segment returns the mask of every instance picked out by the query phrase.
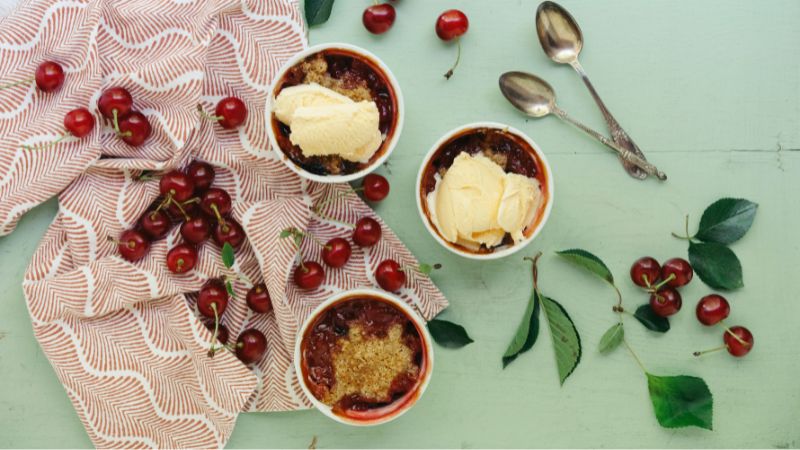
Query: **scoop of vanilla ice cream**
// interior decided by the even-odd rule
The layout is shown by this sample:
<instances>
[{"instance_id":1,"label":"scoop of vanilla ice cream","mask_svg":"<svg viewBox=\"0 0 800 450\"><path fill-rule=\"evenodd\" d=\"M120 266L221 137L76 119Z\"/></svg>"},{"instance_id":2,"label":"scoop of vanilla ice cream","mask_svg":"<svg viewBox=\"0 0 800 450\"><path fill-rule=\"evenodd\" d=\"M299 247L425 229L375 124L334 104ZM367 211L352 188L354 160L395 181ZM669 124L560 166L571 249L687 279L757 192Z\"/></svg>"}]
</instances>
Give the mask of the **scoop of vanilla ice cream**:
<instances>
[{"instance_id":1,"label":"scoop of vanilla ice cream","mask_svg":"<svg viewBox=\"0 0 800 450\"><path fill-rule=\"evenodd\" d=\"M497 219L499 226L510 234L514 241L518 242L524 238L523 231L532 221L542 199L542 195L538 181L515 173L508 173L505 178L504 192L498 208Z\"/></svg>"},{"instance_id":2,"label":"scoop of vanilla ice cream","mask_svg":"<svg viewBox=\"0 0 800 450\"><path fill-rule=\"evenodd\" d=\"M349 161L367 161L381 145L382 137L379 128L379 113L375 102L359 102L319 106L301 107L294 112L292 121L290 139L293 144L300 147L304 155L311 156L338 155Z\"/></svg>"},{"instance_id":3,"label":"scoop of vanilla ice cream","mask_svg":"<svg viewBox=\"0 0 800 450\"><path fill-rule=\"evenodd\" d=\"M376 102L361 101L356 103L346 96L315 83L294 86L283 89L276 98L273 109L277 119L289 126L291 130L290 139L293 144L299 146L304 156L316 156L337 155L349 161L358 162L367 162L381 146L383 138L379 128L380 117Z\"/></svg>"},{"instance_id":4,"label":"scoop of vanilla ice cream","mask_svg":"<svg viewBox=\"0 0 800 450\"><path fill-rule=\"evenodd\" d=\"M532 221L541 199L538 181L516 174L508 174L496 163L482 154L471 155L463 151L455 159L453 163L445 173L437 182L435 189L428 196L428 202L431 213L431 220L445 240L474 249L479 248L482 244L490 248L501 244L507 232L516 242L523 239L523 231Z\"/></svg>"},{"instance_id":5,"label":"scoop of vanilla ice cream","mask_svg":"<svg viewBox=\"0 0 800 450\"><path fill-rule=\"evenodd\" d=\"M290 126L292 125L293 117L295 112L298 108L305 107L355 103L350 98L330 89L324 87L316 83L310 84L303 84L290 87L283 89L276 98L274 105L274 112L278 120Z\"/></svg>"}]
</instances>

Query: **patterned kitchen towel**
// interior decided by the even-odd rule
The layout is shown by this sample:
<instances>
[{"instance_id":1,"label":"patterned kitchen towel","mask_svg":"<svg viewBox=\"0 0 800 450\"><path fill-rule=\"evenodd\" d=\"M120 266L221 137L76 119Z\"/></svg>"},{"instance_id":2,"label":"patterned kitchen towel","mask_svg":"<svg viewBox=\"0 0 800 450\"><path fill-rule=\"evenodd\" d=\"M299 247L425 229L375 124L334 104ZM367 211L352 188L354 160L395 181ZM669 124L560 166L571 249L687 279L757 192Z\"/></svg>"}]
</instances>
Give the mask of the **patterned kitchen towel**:
<instances>
[{"instance_id":1,"label":"patterned kitchen towel","mask_svg":"<svg viewBox=\"0 0 800 450\"><path fill-rule=\"evenodd\" d=\"M36 336L96 447L223 447L240 411L280 411L307 407L292 368L291 355L300 322L325 298L342 289L375 284L372 274L378 263L389 256L404 264L415 264L414 257L383 223L383 241L368 250L356 247L347 267L329 271L325 285L312 292L298 291L290 280L296 254L291 241L279 239L280 230L291 226L309 230L323 240L350 233L347 223L375 213L346 185L329 186L306 182L289 171L269 150L264 109L270 79L284 61L307 45L297 0L24 0L14 13L0 22L0 80L11 81L28 76L42 60L57 60L67 71L64 86L55 93L40 93L31 82L0 91L0 235L11 233L22 213L58 194L60 210L34 256L25 277L24 288ZM197 267L190 274L174 275L165 268L165 254L180 239L177 229L153 245L146 259L132 264L117 256L116 246L105 239L131 227L157 197L157 180L139 180L142 170L158 172L182 166L197 158L218 167L216 183L234 196L234 216L242 223L249 239L237 252L235 269L252 280L266 282L275 310L268 314L253 314L242 301L248 286L239 281L223 319L233 338L242 330L254 326L268 337L268 356L252 371L226 350L209 359L211 334L198 318L193 296L206 279L223 275L220 251L214 244L203 245ZM65 112L83 105L95 112L100 91L112 85L124 85L134 95L134 104L153 123L153 135L143 147L129 147L100 125L84 140L68 139L49 149L29 150L22 147L55 139L61 132ZM220 98L231 95L244 99L250 112L245 127L227 131L197 115L197 104L210 111ZM413 275L400 296L428 319L447 306L445 298L427 278ZM301 250L318 256L319 248L308 239ZM328 200L320 216L313 210L323 199Z\"/></svg>"}]
</instances>

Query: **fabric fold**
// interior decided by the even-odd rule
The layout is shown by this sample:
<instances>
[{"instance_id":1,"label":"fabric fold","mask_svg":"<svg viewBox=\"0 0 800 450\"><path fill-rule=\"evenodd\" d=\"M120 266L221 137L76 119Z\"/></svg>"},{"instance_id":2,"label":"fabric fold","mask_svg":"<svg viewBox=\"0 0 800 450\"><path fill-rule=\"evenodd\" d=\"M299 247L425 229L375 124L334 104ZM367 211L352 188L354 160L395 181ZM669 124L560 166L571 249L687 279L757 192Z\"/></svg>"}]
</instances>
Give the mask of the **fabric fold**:
<instances>
[{"instance_id":1,"label":"fabric fold","mask_svg":"<svg viewBox=\"0 0 800 450\"><path fill-rule=\"evenodd\" d=\"M382 260L390 257L407 266L417 264L412 254L383 222L383 240L373 248L356 248L347 267L329 270L323 287L313 291L300 291L291 280L298 250L279 233L290 226L306 230L321 240L352 235L351 222L374 213L347 185L335 186L304 182L270 152L264 108L271 78L286 60L307 45L297 0L175 2L167 0L24 0L14 14L0 23L0 80L32 72L43 59L58 60L65 68L67 80L59 91L48 95L23 85L0 92L0 234L10 233L23 213L48 198L58 195L59 211L28 266L23 287L36 336L94 444L99 447L211 448L225 446L241 411L283 411L307 407L291 361L298 328L310 311L331 294L354 287L376 285L371 273ZM236 252L234 294L222 318L233 342L244 329L257 328L267 337L267 354L257 366L248 369L227 349L209 357L212 335L196 309L196 293L206 280L231 274L222 264L221 249L210 241L199 248L199 260L193 272L177 275L166 270L166 253L181 240L178 227L152 246L146 258L131 264L120 257L113 239L136 225L139 218L158 198L158 177L167 170L183 167L196 158L216 167L215 186L226 190L233 199L232 217L242 224L249 238ZM63 115L72 108L87 107L94 112L102 89L115 85L125 86L134 96L134 108L143 112L153 125L153 136L141 147L128 147L102 122L84 140L69 139L48 149L24 150L22 144L47 141L61 132ZM447 306L446 300L428 278L413 273L400 296L428 319ZM226 130L198 115L197 106L211 113L220 98L233 95L243 99L249 111L246 123L237 130ZM251 283L266 283L275 311L259 315L249 310L244 300ZM299 249L305 257L318 260L321 248L308 238Z\"/></svg>"}]
</instances>

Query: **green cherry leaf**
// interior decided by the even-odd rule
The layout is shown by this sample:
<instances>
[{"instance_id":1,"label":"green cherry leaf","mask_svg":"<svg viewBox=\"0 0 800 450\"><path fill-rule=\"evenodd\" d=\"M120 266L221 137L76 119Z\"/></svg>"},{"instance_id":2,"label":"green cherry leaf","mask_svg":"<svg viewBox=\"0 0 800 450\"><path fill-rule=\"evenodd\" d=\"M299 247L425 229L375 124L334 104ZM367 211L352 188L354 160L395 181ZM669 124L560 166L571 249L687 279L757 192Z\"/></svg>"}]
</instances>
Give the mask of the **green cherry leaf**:
<instances>
[{"instance_id":1,"label":"green cherry leaf","mask_svg":"<svg viewBox=\"0 0 800 450\"><path fill-rule=\"evenodd\" d=\"M667 318L656 315L648 303L646 303L637 308L633 316L648 329L655 332L666 333L670 328L670 324Z\"/></svg>"},{"instance_id":2,"label":"green cherry leaf","mask_svg":"<svg viewBox=\"0 0 800 450\"><path fill-rule=\"evenodd\" d=\"M447 348L460 348L474 342L470 337L464 327L458 324L449 321L438 319L431 319L427 325L429 331L435 342L441 346Z\"/></svg>"},{"instance_id":3,"label":"green cherry leaf","mask_svg":"<svg viewBox=\"0 0 800 450\"><path fill-rule=\"evenodd\" d=\"M222 249L222 261L226 268L230 269L234 265L235 261L235 253L233 248L229 242L225 242Z\"/></svg>"},{"instance_id":4,"label":"green cherry leaf","mask_svg":"<svg viewBox=\"0 0 800 450\"><path fill-rule=\"evenodd\" d=\"M284 239L292 235L292 232L289 230L291 229L285 229L281 231L279 237L282 239Z\"/></svg>"},{"instance_id":5,"label":"green cherry leaf","mask_svg":"<svg viewBox=\"0 0 800 450\"><path fill-rule=\"evenodd\" d=\"M678 428L692 426L712 430L713 410L713 400L711 392L703 379L691 376L658 376L647 373L648 387L657 420L662 427L669 428Z\"/></svg>"},{"instance_id":6,"label":"green cherry leaf","mask_svg":"<svg viewBox=\"0 0 800 450\"><path fill-rule=\"evenodd\" d=\"M724 198L715 202L706 209L702 216L696 238L705 242L713 242L721 244L730 244L742 238L751 227L755 217L758 205L750 201L743 199Z\"/></svg>"},{"instance_id":7,"label":"green cherry leaf","mask_svg":"<svg viewBox=\"0 0 800 450\"><path fill-rule=\"evenodd\" d=\"M505 368L521 354L531 349L537 340L539 329L539 316L540 304L537 292L534 290L523 315L522 320L512 340L502 358L503 368Z\"/></svg>"},{"instance_id":8,"label":"green cherry leaf","mask_svg":"<svg viewBox=\"0 0 800 450\"><path fill-rule=\"evenodd\" d=\"M305 0L304 8L306 20L309 27L325 23L330 17L334 1L335 0Z\"/></svg>"},{"instance_id":9,"label":"green cherry leaf","mask_svg":"<svg viewBox=\"0 0 800 450\"><path fill-rule=\"evenodd\" d=\"M235 297L235 294L231 283L230 280L225 280L225 288L231 298Z\"/></svg>"},{"instance_id":10,"label":"green cherry leaf","mask_svg":"<svg viewBox=\"0 0 800 450\"><path fill-rule=\"evenodd\" d=\"M423 274L426 275L430 275L433 270L433 267L429 264L424 263L420 263L418 266L418 271Z\"/></svg>"},{"instance_id":11,"label":"green cherry leaf","mask_svg":"<svg viewBox=\"0 0 800 450\"><path fill-rule=\"evenodd\" d=\"M724 245L716 243L690 243L688 254L690 263L701 280L711 288L723 290L733 290L744 286L741 264L734 252Z\"/></svg>"},{"instance_id":12,"label":"green cherry leaf","mask_svg":"<svg viewBox=\"0 0 800 450\"><path fill-rule=\"evenodd\" d=\"M614 283L614 279L610 270L602 260L593 254L585 250L579 249L571 249L567 250L555 252L572 263L585 269L604 280L613 285Z\"/></svg>"},{"instance_id":13,"label":"green cherry leaf","mask_svg":"<svg viewBox=\"0 0 800 450\"><path fill-rule=\"evenodd\" d=\"M549 326L555 353L560 382L562 385L575 369L580 361L582 352L580 338L576 328L563 306L554 300L542 295L541 300Z\"/></svg>"},{"instance_id":14,"label":"green cherry leaf","mask_svg":"<svg viewBox=\"0 0 800 450\"><path fill-rule=\"evenodd\" d=\"M618 347L623 340L624 336L624 328L622 323L617 323L607 330L602 337L598 346L600 353L608 353Z\"/></svg>"}]
</instances>

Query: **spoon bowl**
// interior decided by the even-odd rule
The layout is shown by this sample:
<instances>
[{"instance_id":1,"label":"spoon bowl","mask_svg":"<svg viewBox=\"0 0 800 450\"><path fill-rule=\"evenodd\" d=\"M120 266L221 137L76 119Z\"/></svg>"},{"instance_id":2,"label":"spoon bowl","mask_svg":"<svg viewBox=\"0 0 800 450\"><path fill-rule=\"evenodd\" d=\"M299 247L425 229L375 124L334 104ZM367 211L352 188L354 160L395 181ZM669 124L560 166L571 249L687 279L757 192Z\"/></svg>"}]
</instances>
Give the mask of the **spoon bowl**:
<instances>
[{"instance_id":1,"label":"spoon bowl","mask_svg":"<svg viewBox=\"0 0 800 450\"><path fill-rule=\"evenodd\" d=\"M513 71L502 74L499 80L500 90L510 103L523 113L533 117L543 117L553 112L556 104L556 96L552 87L544 80L532 74L523 72Z\"/></svg>"},{"instance_id":2,"label":"spoon bowl","mask_svg":"<svg viewBox=\"0 0 800 450\"><path fill-rule=\"evenodd\" d=\"M581 30L574 18L561 6L551 1L545 1L538 6L536 17L536 25L538 38L543 49L550 59L560 64L571 64L577 60L583 45L583 39Z\"/></svg>"}]
</instances>

